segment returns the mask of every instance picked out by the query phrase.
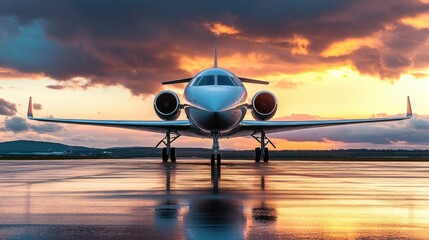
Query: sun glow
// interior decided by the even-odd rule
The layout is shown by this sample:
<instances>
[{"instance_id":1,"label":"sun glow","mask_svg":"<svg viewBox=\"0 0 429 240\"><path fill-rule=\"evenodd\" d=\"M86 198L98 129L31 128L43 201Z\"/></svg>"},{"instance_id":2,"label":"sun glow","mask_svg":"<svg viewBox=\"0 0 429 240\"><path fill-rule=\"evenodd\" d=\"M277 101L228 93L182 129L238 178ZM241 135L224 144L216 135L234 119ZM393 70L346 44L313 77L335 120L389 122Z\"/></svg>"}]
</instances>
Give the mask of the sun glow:
<instances>
[{"instance_id":1,"label":"sun glow","mask_svg":"<svg viewBox=\"0 0 429 240\"><path fill-rule=\"evenodd\" d=\"M401 23L412 26L413 27L419 29L425 29L429 28L429 13L424 13L426 14L422 14L415 17L404 18L400 20Z\"/></svg>"},{"instance_id":2,"label":"sun glow","mask_svg":"<svg viewBox=\"0 0 429 240\"><path fill-rule=\"evenodd\" d=\"M230 70L245 69L260 69L266 67L266 63L270 57L266 54L254 53L244 54L239 53L219 58L220 67L225 66ZM194 74L202 70L213 66L213 58L209 57L195 56L184 56L180 58L180 68L186 71ZM246 62L246 65L243 65L243 62Z\"/></svg>"},{"instance_id":3,"label":"sun glow","mask_svg":"<svg viewBox=\"0 0 429 240\"><path fill-rule=\"evenodd\" d=\"M293 37L290 41L293 45L294 46L291 51L291 54L294 55L307 55L308 53L308 46L310 43L311 42L307 39L301 36L297 35L293 35Z\"/></svg>"},{"instance_id":4,"label":"sun glow","mask_svg":"<svg viewBox=\"0 0 429 240\"><path fill-rule=\"evenodd\" d=\"M212 32L217 34L221 34L234 35L240 33L240 31L234 27L233 26L229 26L221 23L205 23L205 27L211 31Z\"/></svg>"},{"instance_id":5,"label":"sun glow","mask_svg":"<svg viewBox=\"0 0 429 240\"><path fill-rule=\"evenodd\" d=\"M332 44L326 49L321 53L321 56L326 57L335 57L349 54L358 49L364 46L373 47L377 47L381 45L381 43L379 39L372 37L367 37L365 38L353 38L342 41L336 42Z\"/></svg>"}]
</instances>

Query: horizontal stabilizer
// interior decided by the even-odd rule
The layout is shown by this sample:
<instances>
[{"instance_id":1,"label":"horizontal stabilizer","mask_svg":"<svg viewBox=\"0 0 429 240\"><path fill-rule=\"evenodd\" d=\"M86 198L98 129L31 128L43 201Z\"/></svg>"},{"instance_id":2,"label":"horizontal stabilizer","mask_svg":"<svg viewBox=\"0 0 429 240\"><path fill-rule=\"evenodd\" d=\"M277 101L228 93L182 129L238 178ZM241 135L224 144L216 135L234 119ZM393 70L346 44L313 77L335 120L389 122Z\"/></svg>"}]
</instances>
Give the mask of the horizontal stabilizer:
<instances>
[{"instance_id":1,"label":"horizontal stabilizer","mask_svg":"<svg viewBox=\"0 0 429 240\"><path fill-rule=\"evenodd\" d=\"M270 82L259 80L254 79L246 78L239 77L239 78L242 82L249 83L257 84L268 85L269 83Z\"/></svg>"},{"instance_id":2,"label":"horizontal stabilizer","mask_svg":"<svg viewBox=\"0 0 429 240\"><path fill-rule=\"evenodd\" d=\"M191 81L194 78L190 77L192 78L177 79L177 80L166 81L162 82L162 85L177 84L183 83L187 83Z\"/></svg>"}]
</instances>

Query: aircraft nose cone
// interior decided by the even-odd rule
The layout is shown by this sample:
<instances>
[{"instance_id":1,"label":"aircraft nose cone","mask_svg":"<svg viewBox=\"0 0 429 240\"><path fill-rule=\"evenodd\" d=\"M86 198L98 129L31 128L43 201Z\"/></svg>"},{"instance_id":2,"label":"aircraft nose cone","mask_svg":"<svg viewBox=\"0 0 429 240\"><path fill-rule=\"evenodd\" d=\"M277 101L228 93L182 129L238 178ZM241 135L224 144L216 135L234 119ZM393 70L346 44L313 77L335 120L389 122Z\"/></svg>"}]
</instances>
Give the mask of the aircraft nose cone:
<instances>
[{"instance_id":1,"label":"aircraft nose cone","mask_svg":"<svg viewBox=\"0 0 429 240\"><path fill-rule=\"evenodd\" d=\"M207 111L214 112L219 112L227 110L235 104L240 96L241 98L242 93L240 88L218 88L214 87L208 88L199 88L191 92L189 101L193 103L199 107Z\"/></svg>"},{"instance_id":2,"label":"aircraft nose cone","mask_svg":"<svg viewBox=\"0 0 429 240\"><path fill-rule=\"evenodd\" d=\"M244 98L246 93L244 89L236 87L207 86L209 87L197 87L188 89L185 96L192 106L185 109L187 112L188 118L197 126L202 129L210 131L215 129L222 131L230 129L237 125L240 120L240 116L244 115L246 110L237 105L241 98Z\"/></svg>"},{"instance_id":3,"label":"aircraft nose cone","mask_svg":"<svg viewBox=\"0 0 429 240\"><path fill-rule=\"evenodd\" d=\"M215 96L212 101L208 101L205 107L208 110L214 112L219 112L225 110L230 107L234 104L234 99L229 99L224 96L220 95L219 96Z\"/></svg>"}]
</instances>

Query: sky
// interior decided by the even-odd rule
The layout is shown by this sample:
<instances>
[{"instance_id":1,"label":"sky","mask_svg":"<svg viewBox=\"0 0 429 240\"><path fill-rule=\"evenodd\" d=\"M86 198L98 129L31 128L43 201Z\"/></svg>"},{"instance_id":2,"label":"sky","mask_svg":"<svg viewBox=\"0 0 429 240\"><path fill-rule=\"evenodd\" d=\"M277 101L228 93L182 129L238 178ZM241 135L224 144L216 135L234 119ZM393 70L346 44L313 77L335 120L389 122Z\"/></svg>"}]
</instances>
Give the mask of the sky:
<instances>
[{"instance_id":1,"label":"sky","mask_svg":"<svg viewBox=\"0 0 429 240\"><path fill-rule=\"evenodd\" d=\"M429 90L429 0L350 0L194 1L76 0L72 1L40 0L1 0L0 5L0 141L25 140L53 141L73 145L96 147L129 146L154 146L164 135L130 130L99 127L40 123L27 120L25 116L29 97L33 97L35 115L41 117L134 120L158 120L153 108L153 100L157 93L165 89L173 90L183 99L182 95L185 84L162 86L162 81L191 77L200 71L213 66L213 32L218 34L219 67L229 70L239 76L270 81L268 86L246 84L250 101L257 91L267 89L277 96L279 106L274 120L304 120L403 116L406 111L406 96L410 96L415 117L403 122L355 125L286 132L268 135L279 149L334 149L357 148L386 149L429 149L429 108L427 99ZM221 139L221 148L247 149L257 147L257 142L250 138ZM182 137L174 143L178 147L194 146L211 147L211 140ZM250 111L245 118L252 119ZM186 119L183 113L179 119Z\"/></svg>"}]
</instances>

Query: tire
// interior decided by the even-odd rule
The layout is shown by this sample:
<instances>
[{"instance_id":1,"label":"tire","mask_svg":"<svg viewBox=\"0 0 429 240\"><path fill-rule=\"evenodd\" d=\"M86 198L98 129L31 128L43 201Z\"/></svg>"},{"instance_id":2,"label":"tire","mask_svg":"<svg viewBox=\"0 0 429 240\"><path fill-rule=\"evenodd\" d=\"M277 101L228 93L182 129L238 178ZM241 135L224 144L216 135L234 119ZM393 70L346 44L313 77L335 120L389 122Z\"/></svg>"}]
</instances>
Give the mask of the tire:
<instances>
[{"instance_id":1,"label":"tire","mask_svg":"<svg viewBox=\"0 0 429 240\"><path fill-rule=\"evenodd\" d=\"M264 162L268 162L269 160L269 149L267 148L265 148L265 153L263 157L264 158Z\"/></svg>"},{"instance_id":2,"label":"tire","mask_svg":"<svg viewBox=\"0 0 429 240\"><path fill-rule=\"evenodd\" d=\"M168 161L167 149L165 146L162 150L162 162L164 162L164 163Z\"/></svg>"},{"instance_id":3,"label":"tire","mask_svg":"<svg viewBox=\"0 0 429 240\"><path fill-rule=\"evenodd\" d=\"M215 155L213 154L211 154L211 164L212 166L215 165Z\"/></svg>"},{"instance_id":4,"label":"tire","mask_svg":"<svg viewBox=\"0 0 429 240\"><path fill-rule=\"evenodd\" d=\"M176 162L176 148L172 147L170 151L170 158L171 162Z\"/></svg>"},{"instance_id":5,"label":"tire","mask_svg":"<svg viewBox=\"0 0 429 240\"><path fill-rule=\"evenodd\" d=\"M259 162L261 157L261 150L258 146L256 149L255 147L255 162Z\"/></svg>"},{"instance_id":6,"label":"tire","mask_svg":"<svg viewBox=\"0 0 429 240\"><path fill-rule=\"evenodd\" d=\"M221 155L219 154L217 154L217 164L218 166L221 165Z\"/></svg>"}]
</instances>

